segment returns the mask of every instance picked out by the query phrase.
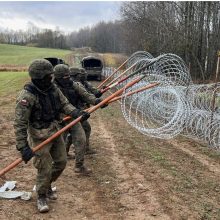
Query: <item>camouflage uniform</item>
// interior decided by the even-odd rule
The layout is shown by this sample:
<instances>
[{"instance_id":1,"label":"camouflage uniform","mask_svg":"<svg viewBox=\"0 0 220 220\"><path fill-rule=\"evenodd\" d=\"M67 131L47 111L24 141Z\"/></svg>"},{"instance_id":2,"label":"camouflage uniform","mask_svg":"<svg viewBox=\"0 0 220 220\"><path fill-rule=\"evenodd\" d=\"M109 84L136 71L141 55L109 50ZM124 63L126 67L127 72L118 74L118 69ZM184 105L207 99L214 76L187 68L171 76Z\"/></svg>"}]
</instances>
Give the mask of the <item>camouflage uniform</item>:
<instances>
[{"instance_id":1,"label":"camouflage uniform","mask_svg":"<svg viewBox=\"0 0 220 220\"><path fill-rule=\"evenodd\" d=\"M60 129L59 123L60 117L60 113L62 112L68 115L72 114L75 109L68 101L59 89L55 85L51 83L50 87L45 91L43 91L32 82L35 80L34 76L37 75L36 79L40 78L38 74L46 75L50 72L45 72L44 67L53 72L53 67L49 62L41 59L32 62L29 68L29 73L32 79L31 83L27 83L17 99L15 111L15 121L14 125L16 138L16 149L22 152L26 145L33 147L39 144L55 133ZM57 179L65 168L67 161L64 141L62 136L60 136L55 139L36 152L36 156L34 158L34 167L38 170L36 182L36 190L38 194L38 208L40 212L50 211L45 199L45 196L51 188L51 183ZM37 68L36 74L32 69ZM39 199L43 198L43 200Z\"/></svg>"},{"instance_id":2,"label":"camouflage uniform","mask_svg":"<svg viewBox=\"0 0 220 220\"><path fill-rule=\"evenodd\" d=\"M80 74L79 76L81 77L77 77L79 78L77 81L81 82L88 92L92 93L93 94L98 98L101 96L100 90L96 88L93 86L92 85L92 84L87 81L87 74L84 68L80 68L79 71L80 69ZM82 77L84 74L84 79L86 80L82 80L81 75Z\"/></svg>"},{"instance_id":3,"label":"camouflage uniform","mask_svg":"<svg viewBox=\"0 0 220 220\"><path fill-rule=\"evenodd\" d=\"M70 75L69 74L70 72L68 67L62 64L56 66L54 70L55 70L54 77L55 75L55 82L60 89L67 98L72 105L79 109L80 109L80 103L86 103L94 105L101 101L101 100L96 98L93 94L88 93L86 90L80 83L74 82L70 79ZM86 140L85 133L81 125L82 124L87 120L84 121L79 124L78 124L70 129L70 133L72 138L72 143L74 144L75 148L75 157L76 167L81 167L83 164L84 160L85 148L86 144L85 142ZM70 144L71 143L68 143L67 148L67 152L68 152Z\"/></svg>"},{"instance_id":4,"label":"camouflage uniform","mask_svg":"<svg viewBox=\"0 0 220 220\"><path fill-rule=\"evenodd\" d=\"M98 98L101 96L100 91L91 85L87 80L87 74L84 68L70 68L70 71L71 77L74 81L79 83L90 93L94 95ZM90 143L91 127L90 122L89 124L88 120L84 120L86 121L81 122L83 128L85 132L86 138L86 152L89 154L95 153L95 151L90 148ZM90 107L91 106L84 102L80 102L78 105L78 108L83 109ZM83 77L83 81L82 79Z\"/></svg>"}]
</instances>

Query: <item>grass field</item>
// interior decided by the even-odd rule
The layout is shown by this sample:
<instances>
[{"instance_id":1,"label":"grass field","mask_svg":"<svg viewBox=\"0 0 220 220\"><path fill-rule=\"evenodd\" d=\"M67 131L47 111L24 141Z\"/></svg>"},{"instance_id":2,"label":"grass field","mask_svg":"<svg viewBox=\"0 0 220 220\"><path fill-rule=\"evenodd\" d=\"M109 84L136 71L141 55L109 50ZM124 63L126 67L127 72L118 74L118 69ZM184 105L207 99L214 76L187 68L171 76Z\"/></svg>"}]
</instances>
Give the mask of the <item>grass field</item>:
<instances>
[{"instance_id":1,"label":"grass field","mask_svg":"<svg viewBox=\"0 0 220 220\"><path fill-rule=\"evenodd\" d=\"M116 67L120 66L126 59L127 57L121 54L116 54L110 53L100 54L92 52L87 52L79 48L74 51L68 50L55 49L45 48L40 48L23 46L4 44L0 44L0 72L9 71L27 71L27 68L31 61L38 58L51 57L58 57L63 59L67 63L72 66L73 65L77 67L82 67L80 62L82 58L89 55L94 56L101 57L103 60L105 66L109 66Z\"/></svg>"},{"instance_id":2,"label":"grass field","mask_svg":"<svg viewBox=\"0 0 220 220\"><path fill-rule=\"evenodd\" d=\"M23 65L28 66L30 62L34 59L38 58L51 57L56 57L63 58L65 61L65 56L71 53L71 51L69 50L53 49L45 48L41 48L22 46L4 44L0 44L0 65Z\"/></svg>"},{"instance_id":3,"label":"grass field","mask_svg":"<svg viewBox=\"0 0 220 220\"><path fill-rule=\"evenodd\" d=\"M5 95L11 94L9 95L11 95L15 94L22 89L23 86L25 81L28 81L29 77L27 72L0 72L0 98Z\"/></svg>"}]
</instances>

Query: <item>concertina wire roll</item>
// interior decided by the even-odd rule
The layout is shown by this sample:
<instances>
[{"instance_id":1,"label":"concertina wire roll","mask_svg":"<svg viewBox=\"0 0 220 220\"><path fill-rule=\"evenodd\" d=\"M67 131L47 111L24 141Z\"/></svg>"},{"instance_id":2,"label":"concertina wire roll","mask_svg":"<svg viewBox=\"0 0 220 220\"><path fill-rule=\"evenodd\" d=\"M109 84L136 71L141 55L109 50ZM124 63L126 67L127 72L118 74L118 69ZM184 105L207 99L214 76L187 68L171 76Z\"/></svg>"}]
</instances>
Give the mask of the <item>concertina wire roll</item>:
<instances>
[{"instance_id":1,"label":"concertina wire roll","mask_svg":"<svg viewBox=\"0 0 220 220\"><path fill-rule=\"evenodd\" d=\"M155 58L150 53L143 51L138 51L129 58L124 70L118 71L114 76L116 79L125 70L134 65L125 75L129 75L141 68L143 69L122 83L117 85L117 89L121 88L127 83L140 75L145 74L146 76L143 80L123 91L125 96L121 99L121 110L126 121L140 132L146 135L153 137L165 139L170 139L180 134L207 144L212 147L218 149L220 148L220 99L219 92L220 84L205 84L199 85L193 84L188 68L182 59L178 56L174 54L163 54ZM138 89L154 82L160 82L159 86L134 94L131 96L126 96L127 93ZM106 78L115 70L112 68L105 68L103 73Z\"/></svg>"}]
</instances>

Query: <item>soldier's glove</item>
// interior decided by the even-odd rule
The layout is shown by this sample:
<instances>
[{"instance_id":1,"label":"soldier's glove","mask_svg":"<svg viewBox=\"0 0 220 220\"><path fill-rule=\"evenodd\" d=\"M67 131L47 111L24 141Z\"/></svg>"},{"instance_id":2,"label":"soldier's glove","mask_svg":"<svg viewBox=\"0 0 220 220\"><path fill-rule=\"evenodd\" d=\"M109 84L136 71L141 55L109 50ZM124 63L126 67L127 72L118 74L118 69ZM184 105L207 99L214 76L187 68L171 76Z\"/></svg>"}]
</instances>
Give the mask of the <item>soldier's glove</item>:
<instances>
[{"instance_id":1,"label":"soldier's glove","mask_svg":"<svg viewBox=\"0 0 220 220\"><path fill-rule=\"evenodd\" d=\"M102 109L107 107L109 105L107 103L103 104L100 108L102 108Z\"/></svg>"},{"instance_id":2,"label":"soldier's glove","mask_svg":"<svg viewBox=\"0 0 220 220\"><path fill-rule=\"evenodd\" d=\"M35 156L35 154L29 146L28 144L20 150L22 157L22 158L25 163L26 165L28 161L34 156Z\"/></svg>"},{"instance_id":3,"label":"soldier's glove","mask_svg":"<svg viewBox=\"0 0 220 220\"><path fill-rule=\"evenodd\" d=\"M90 117L90 113L83 111L79 109L74 109L76 110L73 110L71 114L72 118L76 119L77 118L81 116L82 116L81 121L85 121L86 120Z\"/></svg>"},{"instance_id":4,"label":"soldier's glove","mask_svg":"<svg viewBox=\"0 0 220 220\"><path fill-rule=\"evenodd\" d=\"M66 123L65 121L62 121L58 124L62 127L65 127Z\"/></svg>"},{"instance_id":5,"label":"soldier's glove","mask_svg":"<svg viewBox=\"0 0 220 220\"><path fill-rule=\"evenodd\" d=\"M85 111L81 111L81 116L82 116L81 120L82 122L86 120L90 117L90 113L89 113Z\"/></svg>"},{"instance_id":6,"label":"soldier's glove","mask_svg":"<svg viewBox=\"0 0 220 220\"><path fill-rule=\"evenodd\" d=\"M100 98L103 94L100 90L95 94L96 99L97 98Z\"/></svg>"},{"instance_id":7,"label":"soldier's glove","mask_svg":"<svg viewBox=\"0 0 220 220\"><path fill-rule=\"evenodd\" d=\"M75 119L79 117L80 116L81 116L80 112L82 111L79 109L75 109L71 112L70 116L71 114L71 117Z\"/></svg>"},{"instance_id":8,"label":"soldier's glove","mask_svg":"<svg viewBox=\"0 0 220 220\"><path fill-rule=\"evenodd\" d=\"M103 99L99 98L97 100L96 98L95 105L96 105L103 101ZM104 104L99 108L104 108L108 106L108 104L106 103Z\"/></svg>"},{"instance_id":9,"label":"soldier's glove","mask_svg":"<svg viewBox=\"0 0 220 220\"><path fill-rule=\"evenodd\" d=\"M97 98L95 104L96 105L103 101L103 99L99 98ZM108 104L106 103L104 104L99 108L104 108L108 106Z\"/></svg>"},{"instance_id":10,"label":"soldier's glove","mask_svg":"<svg viewBox=\"0 0 220 220\"><path fill-rule=\"evenodd\" d=\"M96 105L103 101L103 99L101 98L96 98L95 102L95 106Z\"/></svg>"}]
</instances>

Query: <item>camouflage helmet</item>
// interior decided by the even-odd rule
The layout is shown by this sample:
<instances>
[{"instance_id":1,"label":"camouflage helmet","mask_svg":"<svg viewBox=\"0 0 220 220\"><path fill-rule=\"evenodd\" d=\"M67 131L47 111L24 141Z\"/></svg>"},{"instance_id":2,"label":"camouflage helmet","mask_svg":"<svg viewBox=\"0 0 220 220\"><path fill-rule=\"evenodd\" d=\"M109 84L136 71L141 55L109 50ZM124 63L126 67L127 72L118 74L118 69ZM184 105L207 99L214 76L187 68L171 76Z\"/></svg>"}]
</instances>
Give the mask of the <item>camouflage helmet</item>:
<instances>
[{"instance_id":1,"label":"camouflage helmet","mask_svg":"<svg viewBox=\"0 0 220 220\"><path fill-rule=\"evenodd\" d=\"M32 62L29 67L28 70L29 74L32 79L42 79L47 75L51 75L53 72L53 68L52 64L48 61L44 59L37 59L33 61Z\"/></svg>"},{"instance_id":2,"label":"camouflage helmet","mask_svg":"<svg viewBox=\"0 0 220 220\"><path fill-rule=\"evenodd\" d=\"M70 76L78 76L76 75L81 74L81 72L79 68L74 67L70 67Z\"/></svg>"},{"instance_id":3,"label":"camouflage helmet","mask_svg":"<svg viewBox=\"0 0 220 220\"><path fill-rule=\"evenodd\" d=\"M70 75L70 71L68 66L64 64L59 64L55 66L54 69L54 77L57 78L62 78L66 76L69 76Z\"/></svg>"},{"instance_id":4,"label":"camouflage helmet","mask_svg":"<svg viewBox=\"0 0 220 220\"><path fill-rule=\"evenodd\" d=\"M81 75L82 74L87 74L86 70L84 68L80 68Z\"/></svg>"}]
</instances>

